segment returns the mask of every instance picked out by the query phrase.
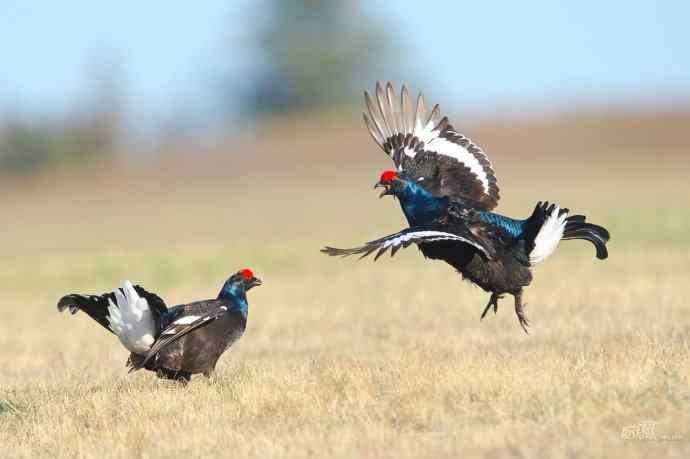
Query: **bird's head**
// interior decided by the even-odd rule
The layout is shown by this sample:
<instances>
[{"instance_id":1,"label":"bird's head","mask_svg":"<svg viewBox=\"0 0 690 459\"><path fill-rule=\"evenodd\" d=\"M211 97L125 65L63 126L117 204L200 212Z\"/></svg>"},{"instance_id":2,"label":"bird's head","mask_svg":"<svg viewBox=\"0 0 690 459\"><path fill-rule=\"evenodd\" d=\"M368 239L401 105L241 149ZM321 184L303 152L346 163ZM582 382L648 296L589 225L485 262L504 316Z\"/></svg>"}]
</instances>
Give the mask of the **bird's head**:
<instances>
[{"instance_id":1,"label":"bird's head","mask_svg":"<svg viewBox=\"0 0 690 459\"><path fill-rule=\"evenodd\" d=\"M446 209L449 201L447 197L442 196L438 197L429 192L421 183L424 181L424 176L414 180L404 172L389 170L382 173L379 180L374 187L383 187L384 189L379 196L380 198L387 195L391 195L399 199L403 212L411 225L430 221L440 216Z\"/></svg>"},{"instance_id":2,"label":"bird's head","mask_svg":"<svg viewBox=\"0 0 690 459\"><path fill-rule=\"evenodd\" d=\"M253 271L247 268L244 268L233 274L225 283L221 292L233 293L231 292L245 292L256 286L262 285L262 281L259 278L255 277Z\"/></svg>"},{"instance_id":3,"label":"bird's head","mask_svg":"<svg viewBox=\"0 0 690 459\"><path fill-rule=\"evenodd\" d=\"M374 186L374 188L382 187L384 189L378 197L381 198L387 195L400 196L407 188L408 179L401 173L391 170L387 170L382 173L378 182Z\"/></svg>"}]
</instances>

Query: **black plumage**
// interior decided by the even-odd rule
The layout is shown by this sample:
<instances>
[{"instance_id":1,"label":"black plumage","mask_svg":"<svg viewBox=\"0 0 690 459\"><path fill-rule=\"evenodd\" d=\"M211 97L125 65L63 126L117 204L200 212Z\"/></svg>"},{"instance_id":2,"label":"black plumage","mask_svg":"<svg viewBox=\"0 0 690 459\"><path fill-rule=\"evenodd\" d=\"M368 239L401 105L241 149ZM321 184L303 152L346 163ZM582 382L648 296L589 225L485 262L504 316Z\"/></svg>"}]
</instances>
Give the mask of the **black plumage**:
<instances>
[{"instance_id":1,"label":"black plumage","mask_svg":"<svg viewBox=\"0 0 690 459\"><path fill-rule=\"evenodd\" d=\"M162 331L148 353L130 358L130 372L143 368L153 371L164 369L168 372L175 375L177 379L189 379L192 374L202 373L208 376L214 371L218 360L224 351L230 347L245 331L247 319L240 310L233 309L232 301L225 299L201 301L183 305L167 329ZM175 325L176 319L198 315L198 320L190 324Z\"/></svg>"},{"instance_id":2,"label":"black plumage","mask_svg":"<svg viewBox=\"0 0 690 459\"><path fill-rule=\"evenodd\" d=\"M496 206L500 198L497 181L492 165L484 151L470 139L456 131L445 116L441 117L439 104L435 105L427 116L425 98L420 92L413 112L407 88L403 85L401 92L401 102L397 103L392 84L388 82L386 86L385 94L381 82L376 85L376 104L372 102L372 97L365 90L365 99L368 111L363 115L367 128L375 141L393 161L398 171L404 171L409 179L413 181L423 180L425 189L434 196L456 198L476 205L486 210L491 210Z\"/></svg>"},{"instance_id":3,"label":"black plumage","mask_svg":"<svg viewBox=\"0 0 690 459\"><path fill-rule=\"evenodd\" d=\"M248 313L247 291L262 283L249 269L242 269L226 281L217 298L179 305L168 309L162 299L139 286L133 286L128 282L114 292L101 295L89 295L69 294L58 301L58 311L69 309L72 314L82 310L104 327L117 336L125 347L131 352L127 364L132 372L143 368L157 373L159 377L187 382L193 374L202 373L208 376L214 371L219 358L245 331Z\"/></svg>"},{"instance_id":4,"label":"black plumage","mask_svg":"<svg viewBox=\"0 0 690 459\"><path fill-rule=\"evenodd\" d=\"M331 256L367 255L376 252L375 260L390 249L393 256L397 250L415 243L427 258L445 261L456 269L462 276L492 294L481 318L492 308L496 313L498 300L506 293L514 296L516 313L523 329L527 331L528 322L522 301L523 290L532 280L531 267L549 256L561 240L584 239L595 245L597 258L604 259L608 256L606 245L610 237L608 231L600 226L587 223L582 215L568 216L568 210L549 203L538 203L530 216L522 221L490 212L499 201L499 191L493 167L485 153L469 139L453 129L446 117L441 117L438 105L426 117L424 97L419 95L416 110L412 113L407 90L403 85L400 104L396 103L392 85L387 83L385 94L380 83L376 87L376 102L365 92L368 113L363 116L373 138L393 160L398 170L384 172L376 186L385 188L381 195L396 195L410 225L408 229L352 249L326 248L322 251Z\"/></svg>"}]
</instances>

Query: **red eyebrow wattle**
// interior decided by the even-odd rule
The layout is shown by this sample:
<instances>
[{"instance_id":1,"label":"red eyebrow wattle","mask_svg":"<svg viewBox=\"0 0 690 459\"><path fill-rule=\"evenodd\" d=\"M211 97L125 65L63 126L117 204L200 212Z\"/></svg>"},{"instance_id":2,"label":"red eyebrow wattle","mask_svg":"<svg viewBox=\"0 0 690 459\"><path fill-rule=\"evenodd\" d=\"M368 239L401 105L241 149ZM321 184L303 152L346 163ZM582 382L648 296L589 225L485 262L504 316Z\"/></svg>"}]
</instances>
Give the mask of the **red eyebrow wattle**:
<instances>
[{"instance_id":1,"label":"red eyebrow wattle","mask_svg":"<svg viewBox=\"0 0 690 459\"><path fill-rule=\"evenodd\" d=\"M241 270L240 271L240 272L245 278L250 279L254 277L254 275L252 271L250 269L246 268Z\"/></svg>"},{"instance_id":2,"label":"red eyebrow wattle","mask_svg":"<svg viewBox=\"0 0 690 459\"><path fill-rule=\"evenodd\" d=\"M396 172L391 170L387 170L381 174L380 181L382 183L387 183L398 177L397 173Z\"/></svg>"}]
</instances>

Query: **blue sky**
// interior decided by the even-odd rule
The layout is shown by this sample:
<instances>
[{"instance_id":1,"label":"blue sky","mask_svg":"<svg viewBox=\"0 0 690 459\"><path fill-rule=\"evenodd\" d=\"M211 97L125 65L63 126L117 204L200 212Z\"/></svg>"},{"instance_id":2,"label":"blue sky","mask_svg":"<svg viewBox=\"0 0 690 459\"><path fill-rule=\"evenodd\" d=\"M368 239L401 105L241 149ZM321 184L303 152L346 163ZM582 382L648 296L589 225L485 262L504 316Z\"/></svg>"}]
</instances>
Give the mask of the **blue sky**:
<instances>
[{"instance_id":1,"label":"blue sky","mask_svg":"<svg viewBox=\"0 0 690 459\"><path fill-rule=\"evenodd\" d=\"M531 2L383 1L364 1L366 10L378 26L388 30L398 46L397 61L381 79L410 80L447 104L462 104L467 108L524 107L577 104L583 99L603 103L690 95L690 1L535 1ZM202 119L216 115L219 90L223 76L241 77L243 65L253 62L244 45L250 25L260 18L262 11L252 0L179 2L157 0L106 2L79 0L40 2L33 0L0 0L0 55L3 61L0 76L0 112L12 111L30 115L50 116L77 109L90 92L94 72L105 62L117 62L128 100L128 113L146 123L184 113Z\"/></svg>"}]
</instances>

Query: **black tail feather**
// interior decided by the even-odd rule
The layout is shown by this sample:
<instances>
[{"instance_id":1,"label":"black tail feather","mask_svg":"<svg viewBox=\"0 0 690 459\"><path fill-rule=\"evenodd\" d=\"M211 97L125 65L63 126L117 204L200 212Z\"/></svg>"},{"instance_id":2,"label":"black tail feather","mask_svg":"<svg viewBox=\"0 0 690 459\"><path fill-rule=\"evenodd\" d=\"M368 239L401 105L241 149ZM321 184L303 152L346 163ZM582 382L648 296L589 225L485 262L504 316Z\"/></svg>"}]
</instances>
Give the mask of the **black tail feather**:
<instances>
[{"instance_id":1,"label":"black tail feather","mask_svg":"<svg viewBox=\"0 0 690 459\"><path fill-rule=\"evenodd\" d=\"M610 238L609 232L601 226L585 222L585 217L581 215L575 215L567 218L565 230L562 238L563 240L580 239L589 241L596 247L596 257L601 260L608 258L608 251L606 245Z\"/></svg>"},{"instance_id":2,"label":"black tail feather","mask_svg":"<svg viewBox=\"0 0 690 459\"><path fill-rule=\"evenodd\" d=\"M527 244L526 249L526 254L530 254L534 248L535 240L546 220L553 212L556 206L554 203L545 202L539 201L536 205L531 216L527 220L527 224L524 231L523 236ZM560 208L559 211L558 216L569 212L569 208ZM584 217L580 216L573 216L568 219L582 217L584 222Z\"/></svg>"},{"instance_id":3,"label":"black tail feather","mask_svg":"<svg viewBox=\"0 0 690 459\"><path fill-rule=\"evenodd\" d=\"M83 311L93 319L113 334L108 317L108 299L116 300L113 293L98 296L94 295L71 294L63 297L58 301L57 308L61 312L68 308L71 314L76 314L79 310Z\"/></svg>"},{"instance_id":4,"label":"black tail feather","mask_svg":"<svg viewBox=\"0 0 690 459\"><path fill-rule=\"evenodd\" d=\"M100 295L92 295L70 294L63 297L58 301L57 309L61 312L69 308L70 314L76 314L79 310L83 311L109 331L113 333L110 324L108 307L111 301L117 307L117 300L114 291ZM167 308L163 299L153 293L149 292L139 285L134 285L133 287L139 296L145 298L156 322L158 323L163 315L167 312ZM123 293L122 287L118 292Z\"/></svg>"}]
</instances>

